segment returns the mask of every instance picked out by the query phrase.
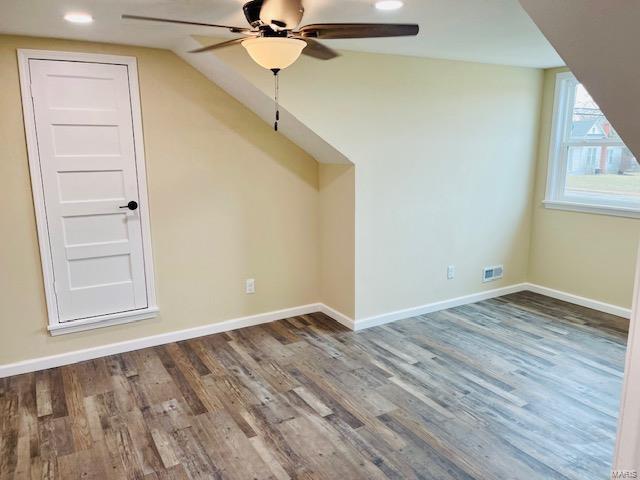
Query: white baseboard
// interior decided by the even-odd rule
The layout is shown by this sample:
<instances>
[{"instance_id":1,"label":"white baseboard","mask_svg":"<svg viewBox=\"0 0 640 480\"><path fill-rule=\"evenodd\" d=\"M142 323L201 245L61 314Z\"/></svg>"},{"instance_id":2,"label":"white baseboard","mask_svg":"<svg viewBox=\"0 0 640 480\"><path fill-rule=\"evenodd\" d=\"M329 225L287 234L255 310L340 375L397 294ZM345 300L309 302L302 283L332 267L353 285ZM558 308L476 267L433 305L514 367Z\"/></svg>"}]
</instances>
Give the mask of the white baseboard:
<instances>
[{"instance_id":1,"label":"white baseboard","mask_svg":"<svg viewBox=\"0 0 640 480\"><path fill-rule=\"evenodd\" d=\"M530 283L524 283L518 284L445 300L379 315L356 320L348 319L356 327L351 327L347 322L339 321L356 331L385 324L412 317L485 300L523 291L529 291L568 302L628 319L631 317L631 309L618 306ZM326 314L335 318L331 313L325 312Z\"/></svg>"},{"instance_id":2,"label":"white baseboard","mask_svg":"<svg viewBox=\"0 0 640 480\"><path fill-rule=\"evenodd\" d=\"M356 320L354 330L357 331L385 324L412 317L442 310L468 304L517 292L527 290L527 283L522 283L481 292L409 308Z\"/></svg>"},{"instance_id":3,"label":"white baseboard","mask_svg":"<svg viewBox=\"0 0 640 480\"><path fill-rule=\"evenodd\" d=\"M625 318L630 320L631 316L631 309L599 301L546 287L531 283L527 283L525 290L540 294L567 302Z\"/></svg>"},{"instance_id":4,"label":"white baseboard","mask_svg":"<svg viewBox=\"0 0 640 480\"><path fill-rule=\"evenodd\" d=\"M319 304L321 312L330 317L337 322L352 330L356 331L354 319L324 304Z\"/></svg>"},{"instance_id":5,"label":"white baseboard","mask_svg":"<svg viewBox=\"0 0 640 480\"><path fill-rule=\"evenodd\" d=\"M319 304L311 304L233 319L217 323L129 340L50 356L35 358L9 364L0 365L0 378L76 363L92 359L169 343L223 332L271 322L282 319L323 311L323 306Z\"/></svg>"},{"instance_id":6,"label":"white baseboard","mask_svg":"<svg viewBox=\"0 0 640 480\"><path fill-rule=\"evenodd\" d=\"M629 319L631 315L630 309L594 300L530 283L522 283L463 296L356 320L322 303L311 304L244 317L207 325L170 332L81 350L0 365L0 378L71 364L87 360L169 343L233 330L320 311L350 329L357 331L421 315L522 291L529 291Z\"/></svg>"}]
</instances>

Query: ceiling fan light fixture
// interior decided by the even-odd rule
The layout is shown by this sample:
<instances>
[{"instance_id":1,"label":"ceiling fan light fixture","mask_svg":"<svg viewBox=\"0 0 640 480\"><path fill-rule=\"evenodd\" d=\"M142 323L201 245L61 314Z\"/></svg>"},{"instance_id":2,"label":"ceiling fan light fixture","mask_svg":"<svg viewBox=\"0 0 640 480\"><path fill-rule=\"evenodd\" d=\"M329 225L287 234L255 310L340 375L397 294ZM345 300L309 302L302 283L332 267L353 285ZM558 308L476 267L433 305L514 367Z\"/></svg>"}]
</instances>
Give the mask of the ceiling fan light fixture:
<instances>
[{"instance_id":1,"label":"ceiling fan light fixture","mask_svg":"<svg viewBox=\"0 0 640 480\"><path fill-rule=\"evenodd\" d=\"M401 8L404 6L404 2L400 0L378 0L375 4L376 9L386 11L396 10Z\"/></svg>"},{"instance_id":2,"label":"ceiling fan light fixture","mask_svg":"<svg viewBox=\"0 0 640 480\"><path fill-rule=\"evenodd\" d=\"M271 70L281 70L293 64L299 57L302 51L307 45L305 41L293 38L279 37L260 37L256 38L250 38L243 41L242 45L247 51L252 59L263 68Z\"/></svg>"}]
</instances>

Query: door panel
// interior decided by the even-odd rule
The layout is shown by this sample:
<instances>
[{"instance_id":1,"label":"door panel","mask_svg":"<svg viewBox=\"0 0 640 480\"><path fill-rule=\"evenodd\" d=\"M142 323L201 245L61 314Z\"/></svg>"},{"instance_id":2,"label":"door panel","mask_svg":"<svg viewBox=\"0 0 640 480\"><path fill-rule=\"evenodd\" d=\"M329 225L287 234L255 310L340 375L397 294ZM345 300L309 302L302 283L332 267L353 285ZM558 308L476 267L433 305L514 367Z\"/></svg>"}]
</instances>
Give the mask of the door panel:
<instances>
[{"instance_id":1,"label":"door panel","mask_svg":"<svg viewBox=\"0 0 640 480\"><path fill-rule=\"evenodd\" d=\"M86 171L66 171L58 173L58 184L61 202L68 202L88 200L113 199L119 199L124 198L126 194L124 186L124 176L122 170L96 170Z\"/></svg>"},{"instance_id":2,"label":"door panel","mask_svg":"<svg viewBox=\"0 0 640 480\"><path fill-rule=\"evenodd\" d=\"M144 308L148 306L140 209L133 211L122 207L132 200L139 202L139 195L127 66L123 65L30 59L29 64L38 149L59 318L63 322Z\"/></svg>"}]
</instances>

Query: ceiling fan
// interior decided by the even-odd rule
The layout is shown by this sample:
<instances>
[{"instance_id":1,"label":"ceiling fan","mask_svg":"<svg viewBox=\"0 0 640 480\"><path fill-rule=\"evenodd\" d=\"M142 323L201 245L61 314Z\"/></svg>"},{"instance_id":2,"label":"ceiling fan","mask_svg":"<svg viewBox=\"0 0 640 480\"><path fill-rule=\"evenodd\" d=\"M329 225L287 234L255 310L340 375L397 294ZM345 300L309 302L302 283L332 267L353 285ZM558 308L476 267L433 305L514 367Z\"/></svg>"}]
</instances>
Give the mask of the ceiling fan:
<instances>
[{"instance_id":1,"label":"ceiling fan","mask_svg":"<svg viewBox=\"0 0 640 480\"><path fill-rule=\"evenodd\" d=\"M198 48L189 53L200 53L220 49L241 43L255 62L274 73L276 85L276 121L274 126L277 131L279 116L278 105L278 75L281 70L291 65L303 54L322 60L330 60L340 55L335 51L317 40L414 36L419 33L419 26L415 24L355 23L330 23L312 24L299 27L304 14L303 0L249 0L242 8L250 27L240 27L192 21L124 14L122 19L129 19L208 27L223 28L242 37Z\"/></svg>"}]
</instances>

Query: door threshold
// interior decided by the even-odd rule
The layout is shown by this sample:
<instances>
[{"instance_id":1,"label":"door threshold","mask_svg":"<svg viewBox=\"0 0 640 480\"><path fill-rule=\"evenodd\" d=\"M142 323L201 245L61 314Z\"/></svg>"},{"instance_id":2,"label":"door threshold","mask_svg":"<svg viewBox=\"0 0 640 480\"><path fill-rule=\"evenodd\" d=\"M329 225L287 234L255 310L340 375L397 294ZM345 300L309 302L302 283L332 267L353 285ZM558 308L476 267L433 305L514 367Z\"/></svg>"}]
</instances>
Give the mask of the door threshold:
<instances>
[{"instance_id":1,"label":"door threshold","mask_svg":"<svg viewBox=\"0 0 640 480\"><path fill-rule=\"evenodd\" d=\"M155 317L159 314L159 307L148 307L148 308L123 312L78 320L73 321L69 321L48 326L48 330L52 336L78 332L115 325L134 322Z\"/></svg>"}]
</instances>

